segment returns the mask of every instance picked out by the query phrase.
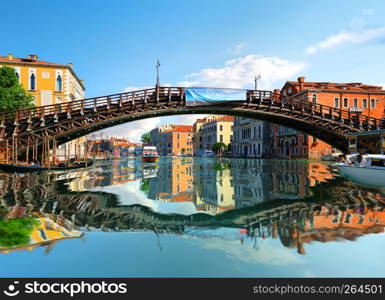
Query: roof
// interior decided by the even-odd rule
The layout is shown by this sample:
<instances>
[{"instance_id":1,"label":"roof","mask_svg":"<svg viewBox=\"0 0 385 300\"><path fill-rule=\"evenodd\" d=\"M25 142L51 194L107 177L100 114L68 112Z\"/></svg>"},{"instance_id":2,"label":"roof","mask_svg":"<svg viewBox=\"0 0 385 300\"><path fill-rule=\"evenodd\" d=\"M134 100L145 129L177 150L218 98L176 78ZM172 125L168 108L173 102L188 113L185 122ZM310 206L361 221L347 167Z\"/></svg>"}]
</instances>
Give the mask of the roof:
<instances>
[{"instance_id":1,"label":"roof","mask_svg":"<svg viewBox=\"0 0 385 300\"><path fill-rule=\"evenodd\" d=\"M172 125L172 129L166 130L160 133L175 132L193 132L193 126L191 125Z\"/></svg>"},{"instance_id":2,"label":"roof","mask_svg":"<svg viewBox=\"0 0 385 300\"><path fill-rule=\"evenodd\" d=\"M11 62L21 63L25 63L42 64L47 65L62 66L66 66L55 63L43 61L35 60L27 58L23 58L13 57L12 60L8 59L8 57L0 56L0 62L8 62L13 63Z\"/></svg>"},{"instance_id":3,"label":"roof","mask_svg":"<svg viewBox=\"0 0 385 300\"><path fill-rule=\"evenodd\" d=\"M232 116L220 116L222 117L218 117L218 118L206 123L206 124L210 124L216 122L232 122L234 121L234 117Z\"/></svg>"},{"instance_id":4,"label":"roof","mask_svg":"<svg viewBox=\"0 0 385 300\"><path fill-rule=\"evenodd\" d=\"M309 89L335 90L343 91L370 92L385 92L385 90L383 90L382 86L378 86L359 83L341 83L321 82L304 82L303 84L304 90ZM300 83L297 81L287 81L285 85L288 84L292 85L299 86Z\"/></svg>"},{"instance_id":5,"label":"roof","mask_svg":"<svg viewBox=\"0 0 385 300\"><path fill-rule=\"evenodd\" d=\"M24 58L12 57L12 60L9 59L8 56L0 56L0 64L4 63L7 64L25 64L33 66L37 66L40 65L56 67L66 68L70 70L72 74L77 80L83 89L84 90L86 90L84 85L83 83L78 77L70 65L60 64L49 62L27 58Z\"/></svg>"}]
</instances>

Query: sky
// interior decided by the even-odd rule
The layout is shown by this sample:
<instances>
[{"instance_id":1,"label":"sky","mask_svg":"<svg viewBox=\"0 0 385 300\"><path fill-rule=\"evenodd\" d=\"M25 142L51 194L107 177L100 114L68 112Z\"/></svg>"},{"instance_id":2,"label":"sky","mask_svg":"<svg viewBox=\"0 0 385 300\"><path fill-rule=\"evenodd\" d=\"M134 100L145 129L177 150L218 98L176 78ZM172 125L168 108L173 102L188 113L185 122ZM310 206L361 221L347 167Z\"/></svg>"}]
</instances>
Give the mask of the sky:
<instances>
[{"instance_id":1,"label":"sky","mask_svg":"<svg viewBox=\"0 0 385 300\"><path fill-rule=\"evenodd\" d=\"M109 0L111 1L69 1L16 1L1 1L2 16L0 20L2 35L0 42L0 55L11 53L18 57L25 57L29 54L37 54L41 60L65 64L72 61L76 74L85 81L86 97L100 96L155 85L156 75L155 69L156 59L161 61L161 85L253 88L255 75L261 75L258 87L262 89L282 88L284 82L304 75L308 81L347 82L361 82L372 84L385 85L384 71L385 67L385 1L327 1L246 0L236 1L219 0L139 1ZM148 119L134 122L104 130L106 135L125 136L136 142L144 132L164 123L191 124L198 116L191 115Z\"/></svg>"}]
</instances>

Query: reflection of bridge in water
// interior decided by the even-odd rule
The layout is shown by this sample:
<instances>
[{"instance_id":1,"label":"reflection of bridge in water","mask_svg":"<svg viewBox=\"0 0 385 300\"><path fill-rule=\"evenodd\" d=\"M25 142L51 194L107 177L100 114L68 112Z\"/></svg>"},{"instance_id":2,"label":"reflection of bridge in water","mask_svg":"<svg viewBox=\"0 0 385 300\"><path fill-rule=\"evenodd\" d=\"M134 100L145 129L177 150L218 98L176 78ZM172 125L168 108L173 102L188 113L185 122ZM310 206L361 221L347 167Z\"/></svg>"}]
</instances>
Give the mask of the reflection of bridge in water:
<instances>
[{"instance_id":1,"label":"reflection of bridge in water","mask_svg":"<svg viewBox=\"0 0 385 300\"><path fill-rule=\"evenodd\" d=\"M326 242L340 239L353 240L360 236L365 234L382 232L385 224L385 198L384 191L360 187L337 178L319 184L311 188L312 193L302 199L293 199L285 198L264 202L256 203L252 206L230 210L217 215L202 213L187 216L175 214L160 214L140 205L122 206L115 195L103 192L72 192L67 187L68 179L59 179L57 175L49 174L45 176L34 174L27 174L23 176L15 175L2 177L0 218L10 218L11 212L16 212L13 217L40 216L46 215L59 216L69 222L73 228L81 228L85 230L124 231L151 231L157 233L163 233L186 234L186 228L209 228L226 227L237 228L245 230L245 236L257 240L269 237L279 238L284 246L297 248L299 253L304 253L304 244L314 241ZM331 199L326 201L321 199Z\"/></svg>"}]
</instances>

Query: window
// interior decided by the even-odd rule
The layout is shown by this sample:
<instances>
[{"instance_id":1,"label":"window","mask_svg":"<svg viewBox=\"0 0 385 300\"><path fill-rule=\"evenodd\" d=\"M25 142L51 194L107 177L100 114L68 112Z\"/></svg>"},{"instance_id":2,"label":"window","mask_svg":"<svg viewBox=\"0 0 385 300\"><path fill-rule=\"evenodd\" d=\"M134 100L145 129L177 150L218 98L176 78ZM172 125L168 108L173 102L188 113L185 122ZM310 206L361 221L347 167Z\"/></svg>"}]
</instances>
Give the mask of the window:
<instances>
[{"instance_id":1,"label":"window","mask_svg":"<svg viewBox=\"0 0 385 300\"><path fill-rule=\"evenodd\" d=\"M58 91L62 91L62 79L61 75L58 75L56 81L57 92Z\"/></svg>"},{"instance_id":2,"label":"window","mask_svg":"<svg viewBox=\"0 0 385 300\"><path fill-rule=\"evenodd\" d=\"M375 108L376 106L376 100L375 99L371 99L371 108Z\"/></svg>"},{"instance_id":3,"label":"window","mask_svg":"<svg viewBox=\"0 0 385 300\"><path fill-rule=\"evenodd\" d=\"M32 73L30 76L30 90L35 90L36 88L36 83L35 74Z\"/></svg>"},{"instance_id":4,"label":"window","mask_svg":"<svg viewBox=\"0 0 385 300\"><path fill-rule=\"evenodd\" d=\"M317 103L317 94L313 94L312 97L312 101L313 103Z\"/></svg>"},{"instance_id":5,"label":"window","mask_svg":"<svg viewBox=\"0 0 385 300\"><path fill-rule=\"evenodd\" d=\"M367 103L367 99L362 99L362 102L363 108L367 108L368 107Z\"/></svg>"},{"instance_id":6,"label":"window","mask_svg":"<svg viewBox=\"0 0 385 300\"><path fill-rule=\"evenodd\" d=\"M358 107L358 100L359 99L355 98L353 100L353 107L356 108Z\"/></svg>"},{"instance_id":7,"label":"window","mask_svg":"<svg viewBox=\"0 0 385 300\"><path fill-rule=\"evenodd\" d=\"M223 142L223 135L220 135L220 142Z\"/></svg>"},{"instance_id":8,"label":"window","mask_svg":"<svg viewBox=\"0 0 385 300\"><path fill-rule=\"evenodd\" d=\"M338 108L339 106L339 99L340 98L336 97L334 99L334 107Z\"/></svg>"},{"instance_id":9,"label":"window","mask_svg":"<svg viewBox=\"0 0 385 300\"><path fill-rule=\"evenodd\" d=\"M344 98L343 100L343 104L344 108L345 108L349 107L349 99L348 98Z\"/></svg>"},{"instance_id":10,"label":"window","mask_svg":"<svg viewBox=\"0 0 385 300\"><path fill-rule=\"evenodd\" d=\"M224 130L223 129L223 125L220 125L220 131Z\"/></svg>"}]
</instances>

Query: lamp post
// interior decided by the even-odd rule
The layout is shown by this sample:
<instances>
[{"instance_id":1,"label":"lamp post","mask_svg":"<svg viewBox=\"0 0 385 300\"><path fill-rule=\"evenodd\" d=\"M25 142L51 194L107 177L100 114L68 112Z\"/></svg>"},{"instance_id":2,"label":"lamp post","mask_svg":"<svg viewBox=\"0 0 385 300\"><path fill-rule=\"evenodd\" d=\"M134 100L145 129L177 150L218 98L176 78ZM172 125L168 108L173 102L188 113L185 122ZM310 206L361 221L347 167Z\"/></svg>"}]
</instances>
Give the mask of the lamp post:
<instances>
[{"instance_id":1,"label":"lamp post","mask_svg":"<svg viewBox=\"0 0 385 300\"><path fill-rule=\"evenodd\" d=\"M157 76L156 85L158 88L160 85L160 80L159 75L160 63L158 59L157 61L156 68L157 72Z\"/></svg>"}]
</instances>

